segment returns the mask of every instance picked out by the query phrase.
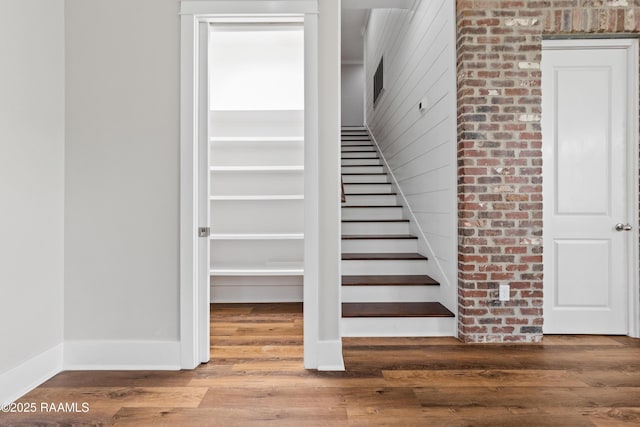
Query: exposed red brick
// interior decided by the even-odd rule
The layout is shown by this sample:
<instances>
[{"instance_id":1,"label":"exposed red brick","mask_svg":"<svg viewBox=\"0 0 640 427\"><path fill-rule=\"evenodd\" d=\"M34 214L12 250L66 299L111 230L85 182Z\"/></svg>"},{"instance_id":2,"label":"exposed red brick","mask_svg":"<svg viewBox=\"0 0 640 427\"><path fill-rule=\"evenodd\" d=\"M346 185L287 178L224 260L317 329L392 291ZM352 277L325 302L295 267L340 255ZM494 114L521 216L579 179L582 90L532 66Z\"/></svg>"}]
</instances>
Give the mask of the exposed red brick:
<instances>
[{"instance_id":1,"label":"exposed red brick","mask_svg":"<svg viewBox=\"0 0 640 427\"><path fill-rule=\"evenodd\" d=\"M541 72L540 67L542 38L544 34L640 32L640 1L630 1L626 4L604 0L505 0L499 1L457 0L458 147L459 241L459 296L460 310L459 337L466 342L539 342L542 338L543 313L542 196ZM500 284L510 285L512 299L508 302L497 301L497 289ZM464 307L489 307L489 310L469 309ZM496 325L487 330L486 324Z\"/></svg>"}]
</instances>

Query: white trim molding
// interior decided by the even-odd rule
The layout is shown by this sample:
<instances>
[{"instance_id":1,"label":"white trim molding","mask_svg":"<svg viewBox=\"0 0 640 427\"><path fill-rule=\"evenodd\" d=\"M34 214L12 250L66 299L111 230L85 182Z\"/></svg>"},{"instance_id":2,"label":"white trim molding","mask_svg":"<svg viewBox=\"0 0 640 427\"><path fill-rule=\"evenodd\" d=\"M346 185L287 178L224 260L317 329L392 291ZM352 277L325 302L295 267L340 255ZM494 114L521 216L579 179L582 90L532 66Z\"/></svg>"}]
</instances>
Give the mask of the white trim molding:
<instances>
[{"instance_id":1,"label":"white trim molding","mask_svg":"<svg viewBox=\"0 0 640 427\"><path fill-rule=\"evenodd\" d=\"M64 345L64 370L177 370L181 369L180 342L176 341L112 341L108 340L92 341L79 341L66 341Z\"/></svg>"},{"instance_id":2,"label":"white trim molding","mask_svg":"<svg viewBox=\"0 0 640 427\"><path fill-rule=\"evenodd\" d=\"M181 2L181 15L203 16L229 14L233 15L252 14L317 14L317 1L313 0L278 0L274 1L238 0L220 0L198 1L188 0Z\"/></svg>"},{"instance_id":3,"label":"white trim molding","mask_svg":"<svg viewBox=\"0 0 640 427\"><path fill-rule=\"evenodd\" d=\"M57 374L62 371L63 365L63 349L64 345L61 343L31 358L18 366L0 374L0 407L13 402Z\"/></svg>"},{"instance_id":4,"label":"white trim molding","mask_svg":"<svg viewBox=\"0 0 640 427\"><path fill-rule=\"evenodd\" d=\"M339 37L328 42L318 38L323 28L339 34L339 0L323 0L323 7L335 6L338 12L329 14L320 22L317 0L287 0L265 1L241 0L199 1L181 1L181 120L180 149L181 156L180 187L181 191L180 262L180 368L192 369L204 361L209 348L209 338L205 323L209 307L204 288L210 285L199 279L202 265L196 230L198 226L198 182L199 156L197 147L202 130L202 101L207 95L200 84L202 56L198 36L201 25L230 18L233 22L253 22L271 17L304 17L305 45L305 160L304 178L305 182L304 209L305 214L304 309L304 364L306 368L343 369L339 325L340 318L339 277L340 257L335 255L335 247L328 249L330 240L339 248L339 204L332 199L339 200L340 187L336 184L330 197L322 197L321 186L326 185L323 161L323 152L333 156L333 166L339 167L339 82L335 85L323 86L322 59L323 52L335 56L336 74L339 78ZM320 145L320 130L330 126L337 138L329 144ZM338 105L320 104L320 87L338 101ZM335 272L330 283L324 283L320 288L321 276L327 271ZM320 212L326 204L338 206L328 218ZM332 222L331 233L323 232L321 221ZM320 336L336 342L329 346L321 346ZM328 347L327 351L320 352L320 347ZM335 76L331 75L324 80L332 80Z\"/></svg>"},{"instance_id":5,"label":"white trim molding","mask_svg":"<svg viewBox=\"0 0 640 427\"><path fill-rule=\"evenodd\" d=\"M342 340L331 340L329 341L318 341L317 364L317 370L322 371L344 371L345 369L342 354Z\"/></svg>"},{"instance_id":6,"label":"white trim molding","mask_svg":"<svg viewBox=\"0 0 640 427\"><path fill-rule=\"evenodd\" d=\"M638 110L640 88L638 84L640 72L638 67L639 59L639 44L637 38L615 38L543 39L542 50L567 49L587 49L591 48L608 49L624 49L627 54L627 92L628 96L627 103L627 166L629 171L627 179L628 188L632 190L628 192L628 222L633 225L627 247L628 258L628 322L627 335L636 338L640 338L640 248L640 216L639 211L640 195L638 191L638 183L640 178L639 163L639 127L638 123L640 114ZM543 194L543 200L547 197Z\"/></svg>"}]
</instances>

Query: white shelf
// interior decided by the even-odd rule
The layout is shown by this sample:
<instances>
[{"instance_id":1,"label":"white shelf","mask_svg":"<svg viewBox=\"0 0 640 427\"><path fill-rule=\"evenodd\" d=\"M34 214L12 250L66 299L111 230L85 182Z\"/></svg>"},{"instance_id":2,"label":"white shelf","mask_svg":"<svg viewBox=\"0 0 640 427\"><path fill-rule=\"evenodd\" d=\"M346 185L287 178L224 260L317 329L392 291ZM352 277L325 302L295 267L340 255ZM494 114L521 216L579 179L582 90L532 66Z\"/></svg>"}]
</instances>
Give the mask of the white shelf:
<instances>
[{"instance_id":1,"label":"white shelf","mask_svg":"<svg viewBox=\"0 0 640 427\"><path fill-rule=\"evenodd\" d=\"M304 233L271 233L269 234L265 233L263 234L212 234L210 237L211 240L300 240L304 239Z\"/></svg>"},{"instance_id":2,"label":"white shelf","mask_svg":"<svg viewBox=\"0 0 640 427\"><path fill-rule=\"evenodd\" d=\"M285 136L281 137L275 136L271 136L267 137L263 136L232 137L223 136L216 137L210 137L210 142L304 142L304 137L300 136Z\"/></svg>"},{"instance_id":3,"label":"white shelf","mask_svg":"<svg viewBox=\"0 0 640 427\"><path fill-rule=\"evenodd\" d=\"M304 166L210 166L210 171L215 172L280 172L291 172L304 171Z\"/></svg>"},{"instance_id":4,"label":"white shelf","mask_svg":"<svg viewBox=\"0 0 640 427\"><path fill-rule=\"evenodd\" d=\"M222 113L271 113L275 112L276 113L281 112L279 113L296 112L304 112L304 108L269 108L255 109L227 108L223 109L219 108L211 108L209 112L217 113L215 112Z\"/></svg>"},{"instance_id":5,"label":"white shelf","mask_svg":"<svg viewBox=\"0 0 640 427\"><path fill-rule=\"evenodd\" d=\"M213 201L243 201L276 200L303 200L305 196L301 195L222 195L220 196L210 196L209 199Z\"/></svg>"},{"instance_id":6,"label":"white shelf","mask_svg":"<svg viewBox=\"0 0 640 427\"><path fill-rule=\"evenodd\" d=\"M300 268L290 268L280 269L262 268L258 269L248 268L215 268L210 270L210 275L215 276L300 276L304 274L304 269Z\"/></svg>"}]
</instances>

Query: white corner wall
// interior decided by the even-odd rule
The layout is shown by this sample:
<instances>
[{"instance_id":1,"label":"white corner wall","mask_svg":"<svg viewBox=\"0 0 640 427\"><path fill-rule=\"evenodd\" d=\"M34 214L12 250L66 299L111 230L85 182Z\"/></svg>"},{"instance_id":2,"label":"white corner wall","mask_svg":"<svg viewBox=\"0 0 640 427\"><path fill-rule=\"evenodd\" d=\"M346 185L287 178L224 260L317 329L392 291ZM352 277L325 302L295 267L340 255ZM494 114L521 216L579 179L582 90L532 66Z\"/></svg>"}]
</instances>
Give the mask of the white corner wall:
<instances>
[{"instance_id":1,"label":"white corner wall","mask_svg":"<svg viewBox=\"0 0 640 427\"><path fill-rule=\"evenodd\" d=\"M457 307L457 274L456 117L455 2L449 0L417 1L415 11L383 9L372 11L365 36L366 119L417 221L412 224L412 232L425 235L426 243L422 242L421 252L429 256L430 274L441 282L441 302L455 312ZM384 91L374 108L372 100L373 75L382 55L384 55ZM417 106L423 99L427 108L421 112Z\"/></svg>"},{"instance_id":2,"label":"white corner wall","mask_svg":"<svg viewBox=\"0 0 640 427\"><path fill-rule=\"evenodd\" d=\"M62 366L63 318L64 170L64 0L5 0L0 3L0 127L0 285L2 292L0 299L0 323L3 327L0 357L0 404L10 402L59 371Z\"/></svg>"},{"instance_id":3,"label":"white corner wall","mask_svg":"<svg viewBox=\"0 0 640 427\"><path fill-rule=\"evenodd\" d=\"M348 64L342 63L341 68L341 126L362 126L364 122L364 68L363 64Z\"/></svg>"},{"instance_id":4,"label":"white corner wall","mask_svg":"<svg viewBox=\"0 0 640 427\"><path fill-rule=\"evenodd\" d=\"M134 6L130 0L66 0L66 47L67 117L65 227L65 352L66 368L179 368L179 12L178 0L137 0Z\"/></svg>"}]
</instances>

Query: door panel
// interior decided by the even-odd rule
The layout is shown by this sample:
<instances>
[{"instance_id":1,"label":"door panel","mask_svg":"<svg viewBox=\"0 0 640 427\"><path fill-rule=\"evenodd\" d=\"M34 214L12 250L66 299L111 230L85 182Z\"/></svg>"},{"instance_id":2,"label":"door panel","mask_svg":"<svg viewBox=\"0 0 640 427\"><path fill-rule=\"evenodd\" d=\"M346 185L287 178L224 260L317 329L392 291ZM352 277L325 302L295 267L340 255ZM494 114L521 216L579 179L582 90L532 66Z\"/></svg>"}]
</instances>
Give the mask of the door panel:
<instances>
[{"instance_id":1,"label":"door panel","mask_svg":"<svg viewBox=\"0 0 640 427\"><path fill-rule=\"evenodd\" d=\"M628 259L625 249L632 233L615 231L615 223L628 223L626 139L627 101L626 89L627 69L625 49L589 47L556 48L543 50L542 73L543 112L544 244L545 256L544 279L544 333L578 333L623 334L627 332L627 285Z\"/></svg>"},{"instance_id":2,"label":"door panel","mask_svg":"<svg viewBox=\"0 0 640 427\"><path fill-rule=\"evenodd\" d=\"M555 260L556 270L555 283L563 285L556 287L555 303L557 308L582 307L608 307L612 272L609 257L611 246L609 240L567 240L555 239ZM590 265L598 265L598 269L589 269L584 267Z\"/></svg>"}]
</instances>

